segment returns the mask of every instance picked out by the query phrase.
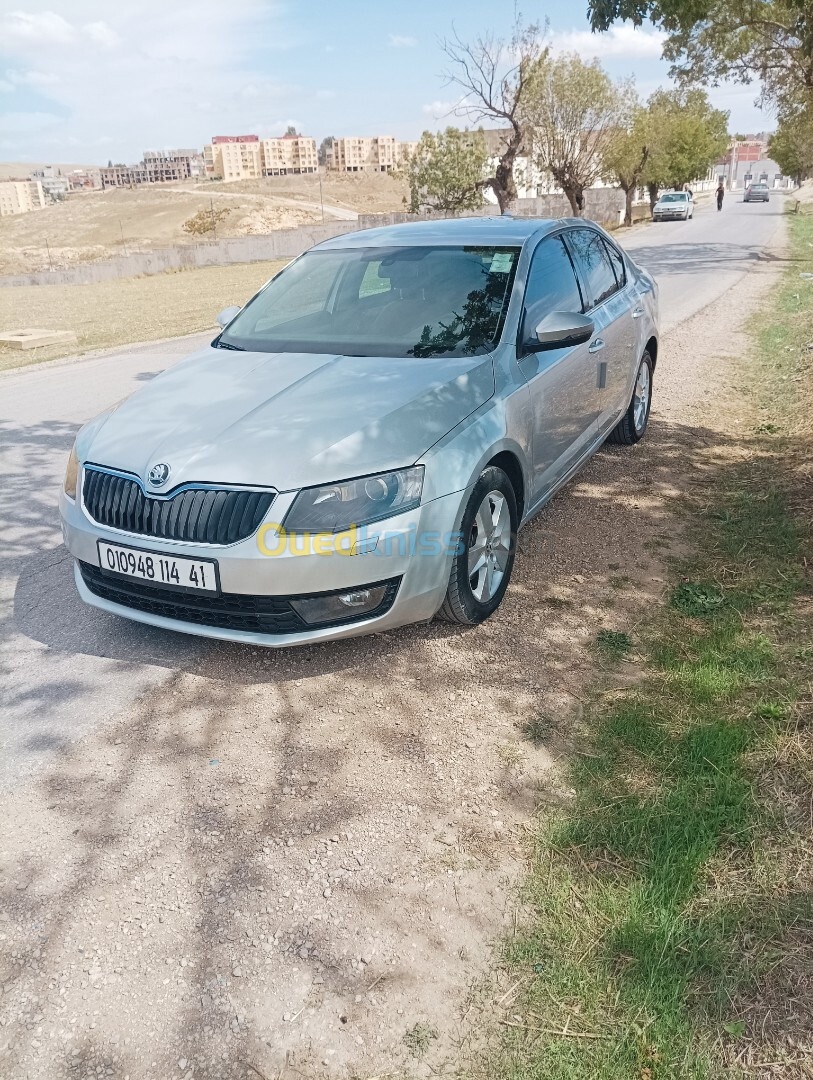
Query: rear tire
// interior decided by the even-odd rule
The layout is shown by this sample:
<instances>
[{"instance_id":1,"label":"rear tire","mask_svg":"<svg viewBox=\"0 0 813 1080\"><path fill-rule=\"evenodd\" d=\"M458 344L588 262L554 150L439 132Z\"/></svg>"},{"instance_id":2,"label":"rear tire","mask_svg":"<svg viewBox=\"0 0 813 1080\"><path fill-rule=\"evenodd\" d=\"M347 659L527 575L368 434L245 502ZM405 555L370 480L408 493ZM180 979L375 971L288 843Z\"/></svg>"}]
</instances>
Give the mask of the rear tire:
<instances>
[{"instance_id":1,"label":"rear tire","mask_svg":"<svg viewBox=\"0 0 813 1080\"><path fill-rule=\"evenodd\" d=\"M437 616L444 621L459 625L476 625L488 618L499 607L509 583L515 557L518 520L516 496L508 476L499 468L490 466L483 471L474 486L461 519L460 532L461 544L454 557L446 596Z\"/></svg>"},{"instance_id":2,"label":"rear tire","mask_svg":"<svg viewBox=\"0 0 813 1080\"><path fill-rule=\"evenodd\" d=\"M620 445L635 445L646 433L651 406L653 365L649 353L645 351L640 362L630 403L623 417L609 435L607 442Z\"/></svg>"}]
</instances>

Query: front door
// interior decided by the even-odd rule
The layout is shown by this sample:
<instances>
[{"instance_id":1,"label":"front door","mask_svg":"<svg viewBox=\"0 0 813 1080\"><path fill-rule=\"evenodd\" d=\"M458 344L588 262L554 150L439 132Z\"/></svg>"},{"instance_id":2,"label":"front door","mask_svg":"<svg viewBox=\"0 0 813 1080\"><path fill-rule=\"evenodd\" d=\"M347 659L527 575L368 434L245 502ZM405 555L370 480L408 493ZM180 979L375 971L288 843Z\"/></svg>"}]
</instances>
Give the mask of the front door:
<instances>
[{"instance_id":1,"label":"front door","mask_svg":"<svg viewBox=\"0 0 813 1080\"><path fill-rule=\"evenodd\" d=\"M589 342L575 347L529 353L518 360L521 373L529 388L533 415L533 449L534 475L532 503L536 504L571 468L595 437L599 405L599 393L596 380L596 365ZM585 304L569 253L560 235L543 238L534 251L528 275L520 340L525 341L533 337L534 328L549 313L555 311L583 312Z\"/></svg>"},{"instance_id":2,"label":"front door","mask_svg":"<svg viewBox=\"0 0 813 1080\"><path fill-rule=\"evenodd\" d=\"M592 344L595 382L598 389L597 420L599 431L618 417L629 401L632 374L637 360L638 329L632 286L628 283L622 255L594 229L584 227L567 231L567 239L582 281L590 295L588 312L595 324L596 330Z\"/></svg>"}]
</instances>

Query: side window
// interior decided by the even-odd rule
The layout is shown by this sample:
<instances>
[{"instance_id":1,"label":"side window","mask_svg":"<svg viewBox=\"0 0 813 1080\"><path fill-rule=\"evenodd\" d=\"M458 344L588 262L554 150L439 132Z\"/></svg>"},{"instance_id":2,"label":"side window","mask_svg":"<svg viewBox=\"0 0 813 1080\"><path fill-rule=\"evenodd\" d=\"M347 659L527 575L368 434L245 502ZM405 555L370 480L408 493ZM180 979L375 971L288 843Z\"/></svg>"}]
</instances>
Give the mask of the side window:
<instances>
[{"instance_id":1,"label":"side window","mask_svg":"<svg viewBox=\"0 0 813 1080\"><path fill-rule=\"evenodd\" d=\"M544 316L553 311L583 312L584 306L579 287L569 255L560 237L556 236L545 239L538 245L533 255L526 284L525 307L534 323L538 323Z\"/></svg>"},{"instance_id":2,"label":"side window","mask_svg":"<svg viewBox=\"0 0 813 1080\"><path fill-rule=\"evenodd\" d=\"M623 258L619 251L612 245L605 242L614 270L619 289L623 289L626 283L626 272Z\"/></svg>"},{"instance_id":3,"label":"side window","mask_svg":"<svg viewBox=\"0 0 813 1080\"><path fill-rule=\"evenodd\" d=\"M599 305L615 292L618 288L616 277L606 246L601 236L592 229L576 228L568 232L568 238L583 277L587 283L593 306Z\"/></svg>"}]
</instances>

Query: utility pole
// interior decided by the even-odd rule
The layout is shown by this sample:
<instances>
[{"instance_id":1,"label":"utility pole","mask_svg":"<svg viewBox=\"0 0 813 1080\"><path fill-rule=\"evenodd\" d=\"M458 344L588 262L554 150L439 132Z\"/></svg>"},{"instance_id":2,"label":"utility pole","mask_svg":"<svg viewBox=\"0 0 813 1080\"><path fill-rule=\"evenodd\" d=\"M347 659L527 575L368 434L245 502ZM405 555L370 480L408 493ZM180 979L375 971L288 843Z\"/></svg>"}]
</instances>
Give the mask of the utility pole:
<instances>
[{"instance_id":1,"label":"utility pole","mask_svg":"<svg viewBox=\"0 0 813 1080\"><path fill-rule=\"evenodd\" d=\"M323 195L322 178L321 174L319 174L320 200L321 205L321 209L322 223L325 224L325 216Z\"/></svg>"},{"instance_id":2,"label":"utility pole","mask_svg":"<svg viewBox=\"0 0 813 1080\"><path fill-rule=\"evenodd\" d=\"M213 237L215 241L217 240L216 227L216 219L213 202L213 198L210 198L210 209L212 225Z\"/></svg>"},{"instance_id":3,"label":"utility pole","mask_svg":"<svg viewBox=\"0 0 813 1080\"><path fill-rule=\"evenodd\" d=\"M46 236L45 240L48 257L50 271L53 272L54 269L51 256L50 249L47 237Z\"/></svg>"},{"instance_id":4,"label":"utility pole","mask_svg":"<svg viewBox=\"0 0 813 1080\"><path fill-rule=\"evenodd\" d=\"M123 231L123 225L121 219L119 219L120 226L120 230L124 254L126 257L128 254L126 244Z\"/></svg>"}]
</instances>

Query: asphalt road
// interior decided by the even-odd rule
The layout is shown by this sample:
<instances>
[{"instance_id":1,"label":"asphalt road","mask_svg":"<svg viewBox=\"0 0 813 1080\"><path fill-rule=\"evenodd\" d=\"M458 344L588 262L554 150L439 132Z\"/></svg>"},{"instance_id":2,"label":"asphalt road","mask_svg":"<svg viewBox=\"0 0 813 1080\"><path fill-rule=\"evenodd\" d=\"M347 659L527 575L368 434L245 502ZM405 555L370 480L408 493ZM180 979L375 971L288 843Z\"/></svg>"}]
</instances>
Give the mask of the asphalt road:
<instances>
[{"instance_id":1,"label":"asphalt road","mask_svg":"<svg viewBox=\"0 0 813 1080\"><path fill-rule=\"evenodd\" d=\"M70 558L62 545L56 510L57 493L74 435L84 422L208 339L209 334L117 350L85 360L25 370L0 377L0 784L22 779L80 736L113 718L142 692L165 685L177 670L204 675L223 670L232 681L243 684L264 680L276 654L144 627L85 607L75 592ZM659 280L663 329L666 333L736 285L754 264L769 257L764 250L780 225L783 202L778 196L769 204L748 205L729 197L721 214L708 204L698 206L693 221L640 227L628 235L625 247ZM309 673L307 650L299 650L301 658L287 656L292 677ZM320 652L321 669L331 666L329 645Z\"/></svg>"}]
</instances>

